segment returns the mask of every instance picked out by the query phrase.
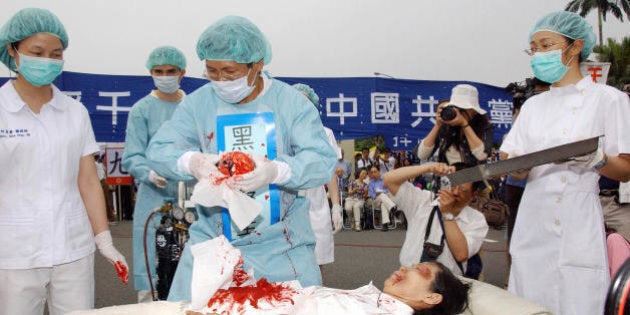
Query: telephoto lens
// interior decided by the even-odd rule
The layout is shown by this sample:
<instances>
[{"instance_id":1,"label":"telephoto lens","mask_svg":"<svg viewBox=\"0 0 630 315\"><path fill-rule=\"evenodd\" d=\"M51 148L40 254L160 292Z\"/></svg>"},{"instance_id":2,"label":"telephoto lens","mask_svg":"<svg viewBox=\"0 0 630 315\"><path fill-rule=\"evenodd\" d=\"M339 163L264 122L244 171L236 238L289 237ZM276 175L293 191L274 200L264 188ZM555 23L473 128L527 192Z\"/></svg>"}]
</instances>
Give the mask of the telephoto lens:
<instances>
[{"instance_id":1,"label":"telephoto lens","mask_svg":"<svg viewBox=\"0 0 630 315\"><path fill-rule=\"evenodd\" d=\"M457 113L455 108L453 107L455 106L445 106L447 107L443 107L441 112L440 116L443 121L448 121L452 120L456 117Z\"/></svg>"}]
</instances>

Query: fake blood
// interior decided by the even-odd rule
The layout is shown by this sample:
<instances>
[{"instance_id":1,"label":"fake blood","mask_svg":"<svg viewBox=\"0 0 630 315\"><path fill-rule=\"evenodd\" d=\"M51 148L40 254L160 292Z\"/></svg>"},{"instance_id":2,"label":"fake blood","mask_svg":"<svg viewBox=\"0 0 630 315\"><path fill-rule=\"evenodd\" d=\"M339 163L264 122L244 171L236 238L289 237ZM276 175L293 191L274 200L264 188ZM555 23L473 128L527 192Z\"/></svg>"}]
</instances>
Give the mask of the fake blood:
<instances>
[{"instance_id":1,"label":"fake blood","mask_svg":"<svg viewBox=\"0 0 630 315\"><path fill-rule=\"evenodd\" d=\"M248 301L253 308L258 308L258 303L262 301L272 305L278 303L287 302L294 303L292 296L297 292L287 285L275 283L269 283L266 278L261 278L253 285L242 285L249 280L249 276L242 268L243 263L242 259L235 265L232 282L233 286L227 289L219 289L207 304L210 308L214 305L219 305L226 309L235 310L240 313L244 311Z\"/></svg>"},{"instance_id":2,"label":"fake blood","mask_svg":"<svg viewBox=\"0 0 630 315\"><path fill-rule=\"evenodd\" d=\"M293 304L292 296L296 291L286 285L275 283L270 283L264 278L260 278L255 285L236 287L231 287L228 289L222 289L218 290L208 303L208 307L215 305L230 306L226 309L232 309L236 306L236 310L240 312L244 311L248 301L253 308L258 308L258 303L263 301L272 305L276 303L289 302Z\"/></svg>"}]
</instances>

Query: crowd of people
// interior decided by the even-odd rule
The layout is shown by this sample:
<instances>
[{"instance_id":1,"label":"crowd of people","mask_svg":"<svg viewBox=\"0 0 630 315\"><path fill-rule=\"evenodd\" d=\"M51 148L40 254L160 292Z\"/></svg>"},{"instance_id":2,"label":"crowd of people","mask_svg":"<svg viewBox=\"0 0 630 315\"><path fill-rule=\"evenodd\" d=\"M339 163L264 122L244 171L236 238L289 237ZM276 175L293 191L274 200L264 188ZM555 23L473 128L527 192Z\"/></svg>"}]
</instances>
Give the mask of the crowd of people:
<instances>
[{"instance_id":1,"label":"crowd of people","mask_svg":"<svg viewBox=\"0 0 630 315\"><path fill-rule=\"evenodd\" d=\"M221 186L227 206L196 206L199 219L189 228L190 238L182 254L169 293L168 300L190 300L193 272L192 246L224 235L242 254L244 267L271 281L299 281L302 286L322 286L322 266L334 261L334 234L342 229L344 209L350 228L360 232L365 226L367 209L382 231L389 231L397 214L403 213L408 225L399 259L402 267L386 281L384 292L407 305L404 314L454 314L465 310L469 287L453 275L466 276L469 259L478 253L489 228L483 215L469 204L487 186L483 181L449 186L427 185L426 178L435 178L494 159L492 148L493 130L474 86L461 83L452 88L451 97L438 103L435 124L410 155L364 148L351 164L338 147L331 131L323 126L318 113L319 98L311 87L301 84L290 86L263 71L272 59L271 45L261 30L246 18L229 15L210 24L198 39L196 50L209 82L188 95L179 88L187 68L183 53L173 46L156 47L145 62L156 88L134 105L128 119L123 164L139 183L133 223L133 279L139 302L153 300L147 276L155 266L155 230L144 236L147 217L168 198L176 198L178 181ZM531 65L535 77L550 84L549 90L528 98L500 148L506 159L586 138L603 135L594 153L509 174L513 181L526 181L511 228L509 292L543 305L556 314L601 314L610 277L611 246L606 247L605 225L628 244L627 183L630 178L630 102L628 95L581 75L578 64L591 54L595 39L591 26L576 13L556 12L543 16L530 31ZM114 245L109 228L103 188L95 165L94 154L99 151L86 108L51 84L63 70L64 51L68 46L68 36L60 20L49 10L30 8L18 11L0 30L0 61L17 75L0 88L0 124L3 129L28 130L28 137L0 138L3 175L0 179L0 232L10 238L0 252L0 314L43 314L46 303L50 315L94 307L94 254L95 248L116 267L123 279L129 266ZM226 151L245 151L255 166L249 173L225 175L217 166ZM260 204L260 211L243 227L243 209L231 206L243 192Z\"/></svg>"}]
</instances>

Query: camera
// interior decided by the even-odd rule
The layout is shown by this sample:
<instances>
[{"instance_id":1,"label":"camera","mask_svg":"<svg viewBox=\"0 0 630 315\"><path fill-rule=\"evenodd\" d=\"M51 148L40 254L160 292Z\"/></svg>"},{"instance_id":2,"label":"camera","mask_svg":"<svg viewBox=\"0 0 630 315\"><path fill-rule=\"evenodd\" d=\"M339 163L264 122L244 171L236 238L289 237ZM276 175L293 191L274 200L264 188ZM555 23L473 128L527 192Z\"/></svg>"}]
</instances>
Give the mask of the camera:
<instances>
[{"instance_id":1,"label":"camera","mask_svg":"<svg viewBox=\"0 0 630 315\"><path fill-rule=\"evenodd\" d=\"M445 106L447 107L443 107L441 112L440 115L441 119L444 121L449 121L453 120L456 116L457 114L457 110L455 106Z\"/></svg>"},{"instance_id":2,"label":"camera","mask_svg":"<svg viewBox=\"0 0 630 315\"><path fill-rule=\"evenodd\" d=\"M513 105L515 109L519 109L528 98L545 90L544 87L549 86L550 84L541 80L540 80L535 77L527 78L523 81L519 82L513 82L509 84L503 89L512 96L513 100ZM544 88L541 91L540 88Z\"/></svg>"}]
</instances>

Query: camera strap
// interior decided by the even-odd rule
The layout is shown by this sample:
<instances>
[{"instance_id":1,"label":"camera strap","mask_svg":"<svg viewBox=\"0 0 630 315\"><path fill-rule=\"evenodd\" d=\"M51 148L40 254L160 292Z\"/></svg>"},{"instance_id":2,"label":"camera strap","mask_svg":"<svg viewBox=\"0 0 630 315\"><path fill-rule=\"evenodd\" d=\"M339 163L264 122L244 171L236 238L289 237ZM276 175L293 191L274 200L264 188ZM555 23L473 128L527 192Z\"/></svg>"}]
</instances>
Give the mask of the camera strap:
<instances>
[{"instance_id":1,"label":"camera strap","mask_svg":"<svg viewBox=\"0 0 630 315\"><path fill-rule=\"evenodd\" d=\"M441 245L443 247L445 240L445 236L441 212L438 207L439 206L434 206L429 217L425 231L424 242L427 242L431 232L432 223L434 219L434 217L436 213L438 214L438 218L442 231L442 235L440 243L440 247ZM424 248L423 251L424 253Z\"/></svg>"}]
</instances>

